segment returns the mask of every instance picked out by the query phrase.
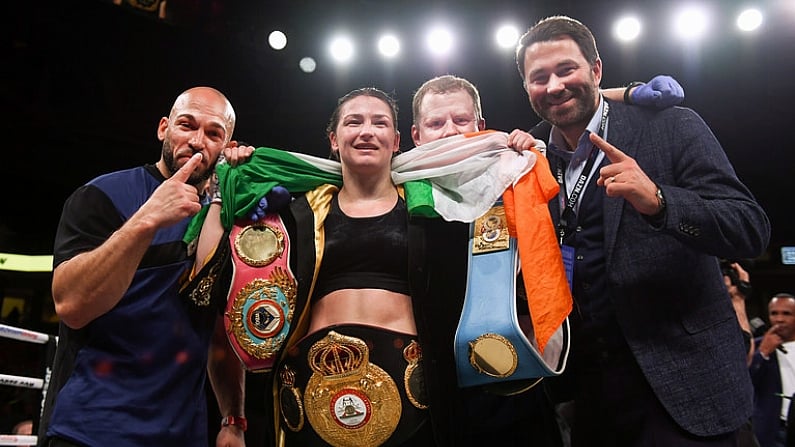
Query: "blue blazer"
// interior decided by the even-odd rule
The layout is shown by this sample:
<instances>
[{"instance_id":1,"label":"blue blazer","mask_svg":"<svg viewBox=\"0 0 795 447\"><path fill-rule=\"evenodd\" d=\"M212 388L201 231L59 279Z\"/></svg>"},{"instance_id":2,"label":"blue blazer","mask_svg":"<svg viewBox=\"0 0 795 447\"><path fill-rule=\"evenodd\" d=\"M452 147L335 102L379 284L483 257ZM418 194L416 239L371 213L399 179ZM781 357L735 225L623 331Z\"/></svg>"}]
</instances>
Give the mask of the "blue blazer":
<instances>
[{"instance_id":1,"label":"blue blazer","mask_svg":"<svg viewBox=\"0 0 795 447\"><path fill-rule=\"evenodd\" d=\"M771 354L769 360L764 359L758 349L753 354L752 361L749 369L754 389L754 409L752 422L755 434L762 447L774 445L776 434L780 428L780 418L782 398L777 395L782 393L782 385L778 359L776 354ZM755 340L758 347L761 342L762 336Z\"/></svg>"},{"instance_id":2,"label":"blue blazer","mask_svg":"<svg viewBox=\"0 0 795 447\"><path fill-rule=\"evenodd\" d=\"M770 237L770 221L748 189L739 179L717 139L700 116L690 109L678 107L657 111L611 102L606 140L635 160L651 179L660 186L667 203L665 222L656 229L624 199L605 197L603 205L607 279L617 318L623 334L654 392L673 419L687 431L700 436L716 435L735 430L748 420L752 411L752 386L747 368L745 347L737 319L726 290L716 257L731 259L756 257L765 251ZM559 201L553 199L549 207L556 225L560 215Z\"/></svg>"}]
</instances>

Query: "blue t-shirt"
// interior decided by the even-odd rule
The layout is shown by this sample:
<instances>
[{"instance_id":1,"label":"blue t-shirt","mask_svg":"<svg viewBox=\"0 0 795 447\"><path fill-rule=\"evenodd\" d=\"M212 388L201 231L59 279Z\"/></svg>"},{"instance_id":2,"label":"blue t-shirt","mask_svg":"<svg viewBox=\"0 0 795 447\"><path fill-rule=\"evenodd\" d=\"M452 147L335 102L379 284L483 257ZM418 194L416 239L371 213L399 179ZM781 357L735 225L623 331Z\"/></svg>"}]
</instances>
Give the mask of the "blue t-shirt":
<instances>
[{"instance_id":1,"label":"blue t-shirt","mask_svg":"<svg viewBox=\"0 0 795 447\"><path fill-rule=\"evenodd\" d=\"M192 260L182 240L189 218L175 225L159 230L141 262L125 295L114 308L78 331L61 324L58 351L49 393L56 393L51 411L45 406L45 416L49 417L48 436L57 436L91 446L207 446L207 417L205 387L208 347L218 310L214 305L200 306L179 295L179 287L192 265ZM149 165L98 177L74 192L65 204L55 241L54 265L100 245L140 208L164 179L154 166Z\"/></svg>"}]
</instances>

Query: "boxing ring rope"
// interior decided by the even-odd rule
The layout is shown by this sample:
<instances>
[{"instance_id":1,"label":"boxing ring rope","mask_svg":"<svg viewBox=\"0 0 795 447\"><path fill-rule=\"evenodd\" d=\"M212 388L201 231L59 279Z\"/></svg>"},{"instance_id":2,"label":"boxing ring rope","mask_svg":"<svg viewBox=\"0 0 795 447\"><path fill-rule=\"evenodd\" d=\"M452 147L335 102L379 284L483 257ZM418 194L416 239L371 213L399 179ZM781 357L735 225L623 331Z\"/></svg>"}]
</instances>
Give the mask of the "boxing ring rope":
<instances>
[{"instance_id":1,"label":"boxing ring rope","mask_svg":"<svg viewBox=\"0 0 795 447\"><path fill-rule=\"evenodd\" d=\"M45 351L42 356L41 369L43 378L19 376L0 373L0 385L40 390L42 396L39 408L39 415L42 408L52 367L57 340L56 336L6 325L0 323L0 337L8 338L26 342L44 345ZM0 434L0 446L20 446L37 445L37 435L26 435ZM38 432L38 421L33 420L33 433Z\"/></svg>"},{"instance_id":2,"label":"boxing ring rope","mask_svg":"<svg viewBox=\"0 0 795 447\"><path fill-rule=\"evenodd\" d=\"M37 441L37 436L33 435L0 435L0 446L35 446Z\"/></svg>"}]
</instances>

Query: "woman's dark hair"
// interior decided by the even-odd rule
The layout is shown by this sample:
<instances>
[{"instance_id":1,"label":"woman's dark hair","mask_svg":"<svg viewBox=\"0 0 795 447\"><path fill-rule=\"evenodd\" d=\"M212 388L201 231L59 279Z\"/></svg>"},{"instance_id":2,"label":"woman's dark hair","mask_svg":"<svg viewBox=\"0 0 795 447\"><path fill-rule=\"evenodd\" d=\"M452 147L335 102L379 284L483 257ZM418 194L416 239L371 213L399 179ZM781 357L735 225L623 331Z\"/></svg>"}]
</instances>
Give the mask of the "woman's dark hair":
<instances>
[{"instance_id":1,"label":"woman's dark hair","mask_svg":"<svg viewBox=\"0 0 795 447\"><path fill-rule=\"evenodd\" d=\"M355 89L338 99L336 108L335 108L327 125L326 130L327 135L334 131L339 123L340 117L340 112L343 105L354 98L362 96L368 96L377 98L383 101L390 107L393 121L396 127L398 122L398 108L396 99L391 95L377 88L370 87Z\"/></svg>"}]
</instances>

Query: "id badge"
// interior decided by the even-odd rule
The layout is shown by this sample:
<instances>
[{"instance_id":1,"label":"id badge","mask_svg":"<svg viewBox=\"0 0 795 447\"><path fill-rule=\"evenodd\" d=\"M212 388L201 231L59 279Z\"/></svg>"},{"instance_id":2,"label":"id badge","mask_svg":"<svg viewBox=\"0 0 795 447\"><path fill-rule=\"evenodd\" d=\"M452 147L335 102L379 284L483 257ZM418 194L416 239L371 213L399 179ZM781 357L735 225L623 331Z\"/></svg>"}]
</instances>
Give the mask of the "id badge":
<instances>
[{"instance_id":1,"label":"id badge","mask_svg":"<svg viewBox=\"0 0 795 447\"><path fill-rule=\"evenodd\" d=\"M573 290L573 276L575 253L575 249L572 247L562 243L561 247L562 257L563 261L568 284L570 290Z\"/></svg>"}]
</instances>

